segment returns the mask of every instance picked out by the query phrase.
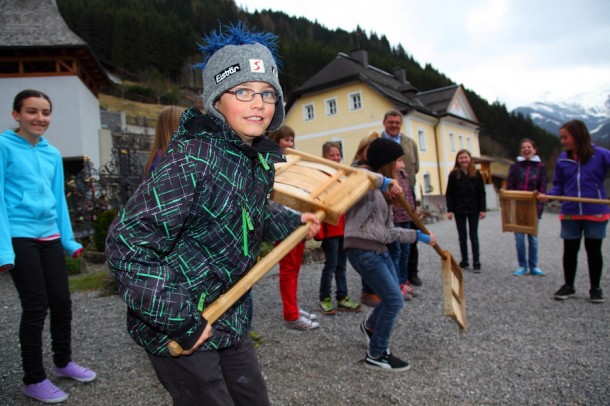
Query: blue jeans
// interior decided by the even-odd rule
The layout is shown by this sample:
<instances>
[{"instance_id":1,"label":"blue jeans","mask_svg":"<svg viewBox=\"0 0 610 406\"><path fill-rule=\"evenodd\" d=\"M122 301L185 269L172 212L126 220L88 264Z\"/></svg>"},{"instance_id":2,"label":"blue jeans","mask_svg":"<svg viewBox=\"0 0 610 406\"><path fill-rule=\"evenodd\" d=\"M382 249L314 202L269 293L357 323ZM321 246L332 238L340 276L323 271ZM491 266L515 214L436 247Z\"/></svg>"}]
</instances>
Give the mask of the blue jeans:
<instances>
[{"instance_id":1,"label":"blue jeans","mask_svg":"<svg viewBox=\"0 0 610 406\"><path fill-rule=\"evenodd\" d=\"M405 284L408 280L408 264L411 244L407 243L404 244L397 241L388 245L388 249L396 270L398 279L400 284ZM411 222L398 222L393 225L398 228L411 229Z\"/></svg>"},{"instance_id":2,"label":"blue jeans","mask_svg":"<svg viewBox=\"0 0 610 406\"><path fill-rule=\"evenodd\" d=\"M528 254L526 259L525 234L523 233L515 233L515 237L519 266L525 268L531 269L537 267L538 255L538 238L530 234L527 234L528 248Z\"/></svg>"},{"instance_id":3,"label":"blue jeans","mask_svg":"<svg viewBox=\"0 0 610 406\"><path fill-rule=\"evenodd\" d=\"M378 357L389 347L389 339L396 319L404 305L404 299L401 292L392 260L388 252L381 253L362 249L351 248L347 250L347 258L352 266L381 299L380 303L374 309L366 321L366 326L373 331L369 346L369 356Z\"/></svg>"},{"instance_id":4,"label":"blue jeans","mask_svg":"<svg viewBox=\"0 0 610 406\"><path fill-rule=\"evenodd\" d=\"M561 230L560 237L565 240L570 240L581 239L584 233L584 237L590 239L602 239L606 238L606 229L608 221L599 222L588 220L561 220Z\"/></svg>"},{"instance_id":5,"label":"blue jeans","mask_svg":"<svg viewBox=\"0 0 610 406\"><path fill-rule=\"evenodd\" d=\"M343 236L333 237L324 238L321 245L325 256L325 260L321 275L319 296L321 300L331 296L332 281L334 275L336 284L336 299L341 300L347 296L346 265L346 255L343 246Z\"/></svg>"}]
</instances>

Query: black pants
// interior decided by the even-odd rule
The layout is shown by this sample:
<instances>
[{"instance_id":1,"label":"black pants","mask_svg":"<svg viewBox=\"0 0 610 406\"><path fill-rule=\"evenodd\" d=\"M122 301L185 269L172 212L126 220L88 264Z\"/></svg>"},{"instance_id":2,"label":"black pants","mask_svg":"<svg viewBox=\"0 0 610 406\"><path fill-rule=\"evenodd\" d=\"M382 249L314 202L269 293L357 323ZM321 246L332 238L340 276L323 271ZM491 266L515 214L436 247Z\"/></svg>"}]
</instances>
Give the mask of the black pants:
<instances>
[{"instance_id":1,"label":"black pants","mask_svg":"<svg viewBox=\"0 0 610 406\"><path fill-rule=\"evenodd\" d=\"M148 354L150 360L159 380L172 397L174 406L204 405L209 406L230 406L234 405L253 406L268 406L269 402L266 385L259 366L252 340L247 335L245 340L240 346L232 347L216 351L197 352L189 356L173 357L161 357Z\"/></svg>"},{"instance_id":2,"label":"black pants","mask_svg":"<svg viewBox=\"0 0 610 406\"><path fill-rule=\"evenodd\" d=\"M454 213L458 233L462 263L468 263L468 253L467 240L469 234L472 250L473 263L480 263L479 252L478 225L479 219L479 213L474 213L464 214ZM468 232L466 227L468 222Z\"/></svg>"},{"instance_id":3,"label":"black pants","mask_svg":"<svg viewBox=\"0 0 610 406\"><path fill-rule=\"evenodd\" d=\"M587 259L591 289L599 288L602 274L603 264L603 258L601 248L603 239L596 239L584 238L584 244L587 255ZM563 263L565 284L573 287L577 268L578 253L580 248L581 238L572 240L564 240L564 246Z\"/></svg>"},{"instance_id":4,"label":"black pants","mask_svg":"<svg viewBox=\"0 0 610 406\"><path fill-rule=\"evenodd\" d=\"M19 330L19 335L24 373L23 383L28 384L37 383L47 378L43 364L42 345L42 334L47 313L50 309L50 327L54 364L59 367L64 367L71 361L71 323L72 317L70 297L64 252L59 239L51 241L42 242L27 238L13 238L12 242L15 255L15 266L10 272L21 302L22 312Z\"/></svg>"}]
</instances>

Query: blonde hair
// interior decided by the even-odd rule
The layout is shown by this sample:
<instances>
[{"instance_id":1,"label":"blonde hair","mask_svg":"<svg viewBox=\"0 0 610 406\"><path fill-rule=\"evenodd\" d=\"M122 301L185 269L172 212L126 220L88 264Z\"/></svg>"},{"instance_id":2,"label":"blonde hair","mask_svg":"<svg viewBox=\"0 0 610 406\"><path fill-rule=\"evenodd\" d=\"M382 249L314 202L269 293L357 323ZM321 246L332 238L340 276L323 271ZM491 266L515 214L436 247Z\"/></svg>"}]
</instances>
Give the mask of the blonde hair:
<instances>
[{"instance_id":1,"label":"blonde hair","mask_svg":"<svg viewBox=\"0 0 610 406\"><path fill-rule=\"evenodd\" d=\"M368 136L362 139L359 144L352 163L357 163L361 164L366 162L366 151L371 143L376 139L381 138L380 134L376 131L370 131Z\"/></svg>"},{"instance_id":2,"label":"blonde hair","mask_svg":"<svg viewBox=\"0 0 610 406\"><path fill-rule=\"evenodd\" d=\"M150 172L150 168L159 150L165 153L169 143L169 141L177 128L179 124L181 114L185 111L185 107L175 106L165 106L160 112L157 119L154 141L145 166L145 176Z\"/></svg>"}]
</instances>

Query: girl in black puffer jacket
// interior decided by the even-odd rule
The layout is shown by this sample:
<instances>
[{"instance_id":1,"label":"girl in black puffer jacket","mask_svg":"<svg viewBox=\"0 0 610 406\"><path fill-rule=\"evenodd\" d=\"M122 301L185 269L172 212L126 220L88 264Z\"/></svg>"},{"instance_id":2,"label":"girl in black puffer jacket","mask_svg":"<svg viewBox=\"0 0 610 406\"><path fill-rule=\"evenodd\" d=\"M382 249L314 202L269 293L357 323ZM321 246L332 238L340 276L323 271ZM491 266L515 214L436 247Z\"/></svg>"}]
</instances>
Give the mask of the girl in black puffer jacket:
<instances>
[{"instance_id":1,"label":"girl in black puffer jacket","mask_svg":"<svg viewBox=\"0 0 610 406\"><path fill-rule=\"evenodd\" d=\"M447 214L450 221L455 215L455 219L459 237L461 256L460 267L465 268L469 267L467 241L468 232L470 234L473 260L473 268L474 272L480 272L481 268L479 255L478 224L479 219L484 219L486 215L486 198L483 177L473 164L471 155L468 150L463 149L457 152L454 168L449 176L446 194ZM468 221L468 231L465 226Z\"/></svg>"}]
</instances>

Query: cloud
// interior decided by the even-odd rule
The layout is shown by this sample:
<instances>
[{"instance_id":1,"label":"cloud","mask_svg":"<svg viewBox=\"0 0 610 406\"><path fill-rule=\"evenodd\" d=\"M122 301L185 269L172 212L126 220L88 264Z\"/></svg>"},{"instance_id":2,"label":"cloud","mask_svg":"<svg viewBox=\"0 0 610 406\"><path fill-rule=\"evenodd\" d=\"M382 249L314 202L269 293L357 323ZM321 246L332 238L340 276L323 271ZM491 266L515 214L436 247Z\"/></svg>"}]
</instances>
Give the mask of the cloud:
<instances>
[{"instance_id":1,"label":"cloud","mask_svg":"<svg viewBox=\"0 0 610 406\"><path fill-rule=\"evenodd\" d=\"M359 26L368 32L384 35L393 46L400 44L421 65L429 64L456 82L461 83L491 102L498 100L504 103L511 109L534 101L543 94L558 88L567 94L610 84L610 0L556 0L552 2L533 0L469 0L461 1L381 0L363 7L346 0L309 0L305 2L278 0L249 0L246 5L249 11L268 9L283 11L288 15L303 16L312 21L316 20L329 29L341 28L350 32Z\"/></svg>"},{"instance_id":2,"label":"cloud","mask_svg":"<svg viewBox=\"0 0 610 406\"><path fill-rule=\"evenodd\" d=\"M501 30L506 19L507 7L506 1L486 1L466 12L465 18L467 27L469 32L476 35L483 34L495 33Z\"/></svg>"}]
</instances>

